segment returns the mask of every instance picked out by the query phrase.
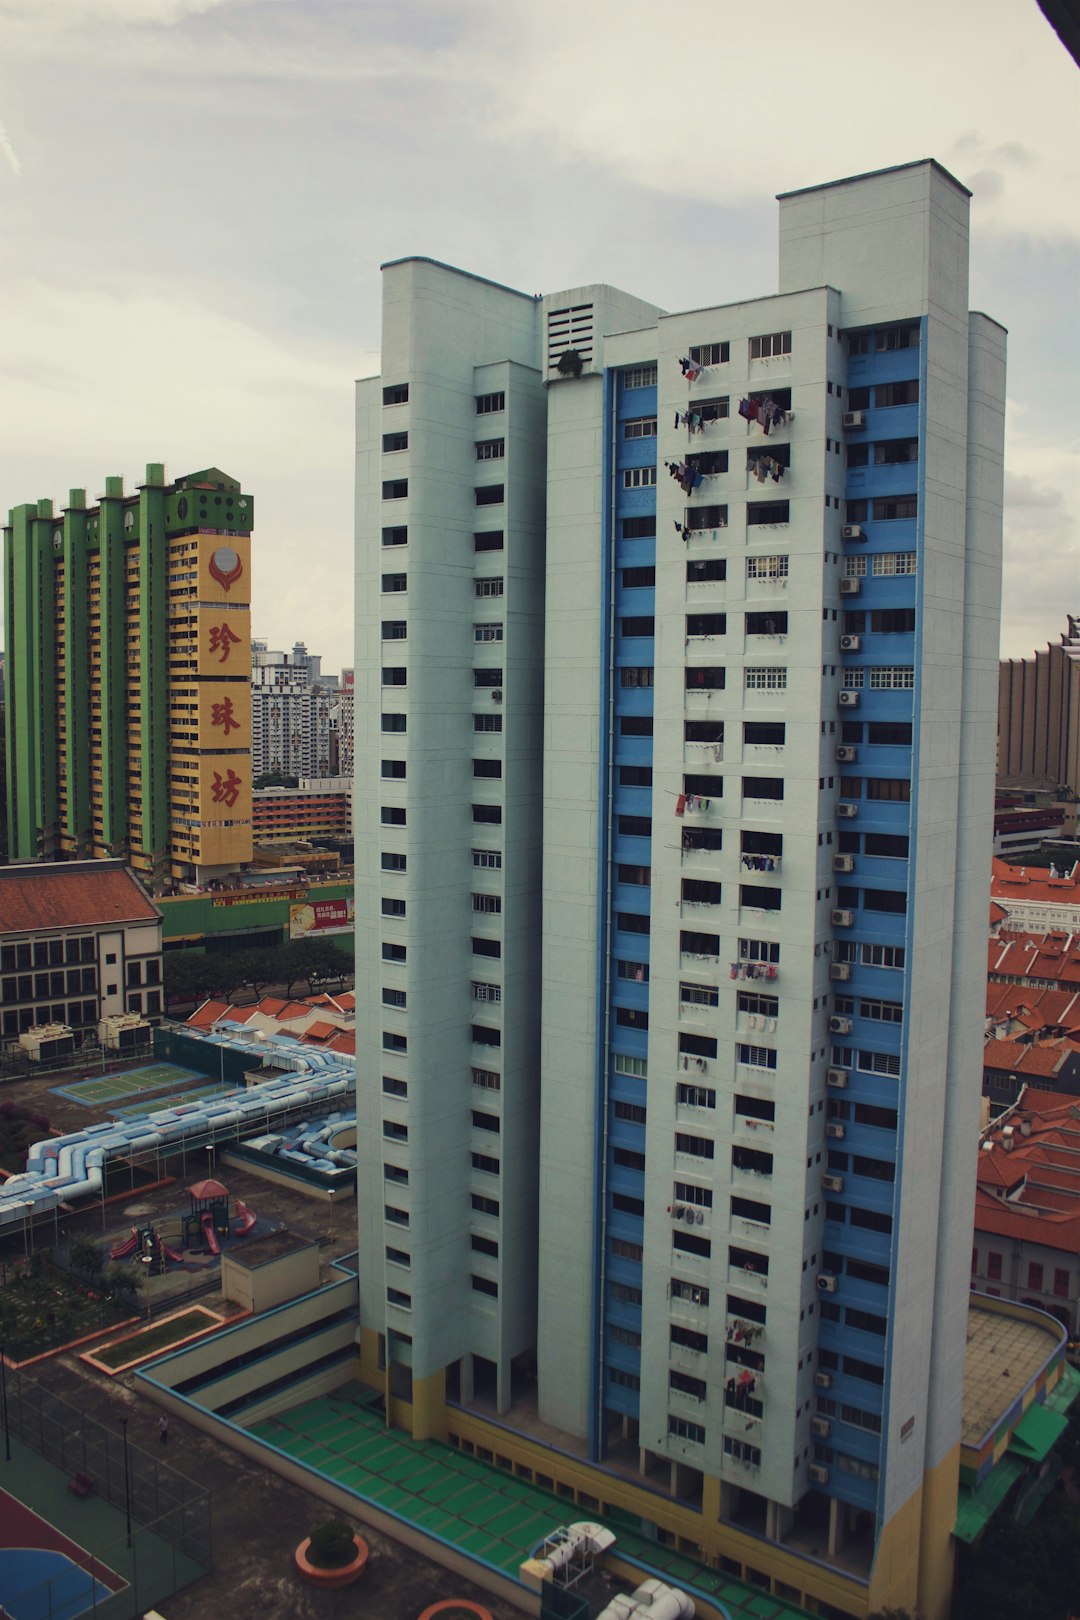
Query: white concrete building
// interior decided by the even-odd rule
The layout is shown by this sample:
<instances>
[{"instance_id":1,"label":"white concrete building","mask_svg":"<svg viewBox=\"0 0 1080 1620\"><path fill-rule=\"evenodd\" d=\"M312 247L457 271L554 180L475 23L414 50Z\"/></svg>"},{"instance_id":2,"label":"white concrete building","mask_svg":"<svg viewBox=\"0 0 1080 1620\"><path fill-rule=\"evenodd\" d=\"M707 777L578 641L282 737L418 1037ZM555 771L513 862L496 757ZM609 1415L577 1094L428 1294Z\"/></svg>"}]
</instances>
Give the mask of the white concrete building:
<instances>
[{"instance_id":1,"label":"white concrete building","mask_svg":"<svg viewBox=\"0 0 1080 1620\"><path fill-rule=\"evenodd\" d=\"M781 197L779 293L671 316L605 285L533 299L425 259L384 266L383 376L358 385L357 686L376 693L357 713L357 996L369 985L357 1072L384 1076L360 1096L361 1352L412 1367L390 1375L418 1434L447 1426L444 1399L524 1427L527 1412L611 1475L634 1474L681 1512L680 1533L707 1558L773 1569L778 1585L839 1606L805 1554L855 1572L870 1600L947 1611L960 1428L992 813L1000 571L1004 332L967 308L967 192L936 164L926 161Z\"/></svg>"},{"instance_id":2,"label":"white concrete building","mask_svg":"<svg viewBox=\"0 0 1080 1620\"><path fill-rule=\"evenodd\" d=\"M337 702L336 678L321 676L321 656L309 654L303 642L297 642L290 653L269 649L265 641L257 640L252 642L252 760L254 777L270 772L307 777L323 777L331 774L331 717Z\"/></svg>"}]
</instances>

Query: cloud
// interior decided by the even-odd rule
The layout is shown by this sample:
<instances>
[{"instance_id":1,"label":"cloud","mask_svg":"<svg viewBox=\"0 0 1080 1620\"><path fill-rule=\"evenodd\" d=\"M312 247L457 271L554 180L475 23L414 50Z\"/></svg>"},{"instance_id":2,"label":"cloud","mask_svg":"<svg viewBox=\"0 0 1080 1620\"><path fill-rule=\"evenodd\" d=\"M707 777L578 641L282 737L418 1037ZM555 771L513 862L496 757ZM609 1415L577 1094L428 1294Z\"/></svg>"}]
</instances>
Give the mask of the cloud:
<instances>
[{"instance_id":1,"label":"cloud","mask_svg":"<svg viewBox=\"0 0 1080 1620\"><path fill-rule=\"evenodd\" d=\"M1001 652L1004 657L1027 657L1065 630L1065 612L1080 610L1080 526L1075 515L1080 494L1080 448L1049 444L1040 430L1038 414L1010 401L1007 409L1006 464L1004 495L1004 556Z\"/></svg>"}]
</instances>

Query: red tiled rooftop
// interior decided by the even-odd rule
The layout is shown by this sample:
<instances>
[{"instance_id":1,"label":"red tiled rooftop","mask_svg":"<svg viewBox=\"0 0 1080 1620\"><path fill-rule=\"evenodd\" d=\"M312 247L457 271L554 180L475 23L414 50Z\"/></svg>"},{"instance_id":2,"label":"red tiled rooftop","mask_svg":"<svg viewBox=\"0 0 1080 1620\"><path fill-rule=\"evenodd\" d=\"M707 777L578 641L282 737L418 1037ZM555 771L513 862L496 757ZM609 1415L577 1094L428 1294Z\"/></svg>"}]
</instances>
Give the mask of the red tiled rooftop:
<instances>
[{"instance_id":1,"label":"red tiled rooftop","mask_svg":"<svg viewBox=\"0 0 1080 1620\"><path fill-rule=\"evenodd\" d=\"M62 929L159 920L160 914L139 884L120 863L92 861L0 867L0 933L46 932Z\"/></svg>"},{"instance_id":2,"label":"red tiled rooftop","mask_svg":"<svg viewBox=\"0 0 1080 1620\"><path fill-rule=\"evenodd\" d=\"M311 1041L325 1041L336 1032L336 1026L323 1021L316 1021L309 1026L302 1038Z\"/></svg>"},{"instance_id":3,"label":"red tiled rooftop","mask_svg":"<svg viewBox=\"0 0 1080 1620\"><path fill-rule=\"evenodd\" d=\"M1046 868L1011 865L999 858L994 858L992 865L991 901L1020 901L1050 904L1059 904L1080 901L1080 886L1077 869L1064 876L1050 877Z\"/></svg>"}]
</instances>

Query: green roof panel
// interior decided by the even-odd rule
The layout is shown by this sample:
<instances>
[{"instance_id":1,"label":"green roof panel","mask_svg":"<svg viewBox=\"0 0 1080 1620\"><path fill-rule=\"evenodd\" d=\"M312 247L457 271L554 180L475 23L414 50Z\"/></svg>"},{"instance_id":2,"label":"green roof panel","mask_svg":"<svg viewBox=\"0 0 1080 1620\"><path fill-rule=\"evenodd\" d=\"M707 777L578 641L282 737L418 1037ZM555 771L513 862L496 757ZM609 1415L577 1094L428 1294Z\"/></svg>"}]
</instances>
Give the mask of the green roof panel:
<instances>
[{"instance_id":1,"label":"green roof panel","mask_svg":"<svg viewBox=\"0 0 1080 1620\"><path fill-rule=\"evenodd\" d=\"M953 1533L957 1539L968 1544L973 1543L997 1510L1014 1483L1025 1471L1025 1465L1019 1458L1007 1453L976 1490L961 1489L958 1494L958 1511Z\"/></svg>"}]
</instances>

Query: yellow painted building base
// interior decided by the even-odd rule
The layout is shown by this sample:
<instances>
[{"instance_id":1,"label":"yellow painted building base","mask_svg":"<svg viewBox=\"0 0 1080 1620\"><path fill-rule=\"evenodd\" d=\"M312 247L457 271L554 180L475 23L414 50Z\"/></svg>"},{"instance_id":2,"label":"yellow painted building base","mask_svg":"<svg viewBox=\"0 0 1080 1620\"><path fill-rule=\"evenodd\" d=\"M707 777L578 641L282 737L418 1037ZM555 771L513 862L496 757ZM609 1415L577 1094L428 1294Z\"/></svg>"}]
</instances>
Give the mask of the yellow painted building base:
<instances>
[{"instance_id":1,"label":"yellow painted building base","mask_svg":"<svg viewBox=\"0 0 1080 1620\"><path fill-rule=\"evenodd\" d=\"M743 1579L768 1574L772 1594L816 1612L824 1603L859 1620L885 1606L904 1608L926 1620L948 1620L953 1590L952 1526L955 1522L960 1444L925 1478L922 1486L890 1520L879 1542L869 1583L777 1543L766 1541L720 1519L721 1485L717 1478L705 1476L700 1511L655 1492L468 1411L446 1405L444 1373L413 1382L412 1401L389 1396L389 1371L379 1367L379 1334L362 1329L360 1378L387 1398L388 1422L417 1438L442 1440L534 1484L562 1495L588 1518L614 1509L642 1518L663 1533L665 1543L684 1555Z\"/></svg>"}]
</instances>

